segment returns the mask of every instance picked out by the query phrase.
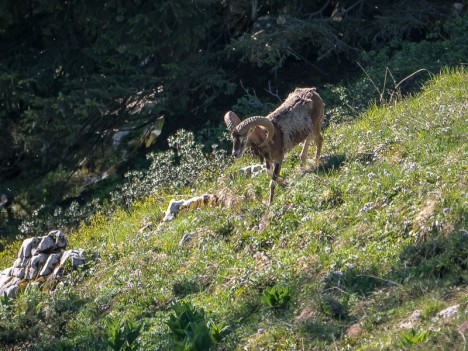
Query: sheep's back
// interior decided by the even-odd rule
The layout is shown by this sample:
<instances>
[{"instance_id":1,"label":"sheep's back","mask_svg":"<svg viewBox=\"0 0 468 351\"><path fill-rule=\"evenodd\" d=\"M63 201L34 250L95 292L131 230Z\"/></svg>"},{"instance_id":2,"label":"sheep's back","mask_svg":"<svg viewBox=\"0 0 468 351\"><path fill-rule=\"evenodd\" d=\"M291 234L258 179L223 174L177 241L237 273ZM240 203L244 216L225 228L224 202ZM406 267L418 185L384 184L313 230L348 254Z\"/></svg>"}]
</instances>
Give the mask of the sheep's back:
<instances>
[{"instance_id":1,"label":"sheep's back","mask_svg":"<svg viewBox=\"0 0 468 351\"><path fill-rule=\"evenodd\" d=\"M288 97L281 106L280 106L268 116L272 121L281 131L283 135L283 143L284 151L287 152L295 146L305 140L312 132L312 121L308 112L313 108L312 96L315 91L313 88L304 88L300 89L297 89L292 93Z\"/></svg>"}]
</instances>

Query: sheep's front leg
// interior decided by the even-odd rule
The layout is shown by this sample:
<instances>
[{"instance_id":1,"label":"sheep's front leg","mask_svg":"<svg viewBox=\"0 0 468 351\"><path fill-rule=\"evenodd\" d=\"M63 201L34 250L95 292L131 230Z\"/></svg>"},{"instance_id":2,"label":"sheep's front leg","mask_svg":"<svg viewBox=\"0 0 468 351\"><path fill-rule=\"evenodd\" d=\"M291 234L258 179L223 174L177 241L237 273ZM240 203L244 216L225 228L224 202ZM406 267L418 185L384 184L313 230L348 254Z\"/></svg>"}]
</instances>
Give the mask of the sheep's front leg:
<instances>
[{"instance_id":1,"label":"sheep's front leg","mask_svg":"<svg viewBox=\"0 0 468 351\"><path fill-rule=\"evenodd\" d=\"M266 170L268 177L273 178L273 169L274 165L267 161L266 162Z\"/></svg>"},{"instance_id":2,"label":"sheep's front leg","mask_svg":"<svg viewBox=\"0 0 468 351\"><path fill-rule=\"evenodd\" d=\"M266 162L266 171L268 176L278 184L283 187L287 185L286 184L283 178L279 176L279 169L275 177L274 172L274 168L277 163L273 163ZM281 164L278 163L280 168L281 168Z\"/></svg>"},{"instance_id":3,"label":"sheep's front leg","mask_svg":"<svg viewBox=\"0 0 468 351\"><path fill-rule=\"evenodd\" d=\"M275 162L273 166L272 177L271 176L272 180L270 182L270 188L269 205L271 205L273 200L276 183L279 179L279 175L281 167L281 164Z\"/></svg>"}]
</instances>

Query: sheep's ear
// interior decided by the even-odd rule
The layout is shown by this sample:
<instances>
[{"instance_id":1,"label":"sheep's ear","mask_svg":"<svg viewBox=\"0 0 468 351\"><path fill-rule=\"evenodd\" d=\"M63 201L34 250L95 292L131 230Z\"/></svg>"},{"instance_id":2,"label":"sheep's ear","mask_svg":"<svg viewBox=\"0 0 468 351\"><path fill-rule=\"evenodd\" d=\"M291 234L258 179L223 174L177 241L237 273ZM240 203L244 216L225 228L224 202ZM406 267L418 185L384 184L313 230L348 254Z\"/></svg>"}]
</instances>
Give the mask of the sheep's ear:
<instances>
[{"instance_id":1,"label":"sheep's ear","mask_svg":"<svg viewBox=\"0 0 468 351\"><path fill-rule=\"evenodd\" d=\"M227 127L231 132L241 123L240 119L237 114L231 111L230 111L225 114L224 118L225 124L226 122Z\"/></svg>"}]
</instances>

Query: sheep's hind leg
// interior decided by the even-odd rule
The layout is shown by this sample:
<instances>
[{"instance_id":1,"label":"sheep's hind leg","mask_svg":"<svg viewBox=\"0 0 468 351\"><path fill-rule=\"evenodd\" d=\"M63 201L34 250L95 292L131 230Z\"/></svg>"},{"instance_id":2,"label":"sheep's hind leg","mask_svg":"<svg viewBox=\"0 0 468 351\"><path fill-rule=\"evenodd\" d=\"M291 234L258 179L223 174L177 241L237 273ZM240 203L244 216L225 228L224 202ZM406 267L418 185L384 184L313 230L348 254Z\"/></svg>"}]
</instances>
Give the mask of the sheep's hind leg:
<instances>
[{"instance_id":1,"label":"sheep's hind leg","mask_svg":"<svg viewBox=\"0 0 468 351\"><path fill-rule=\"evenodd\" d=\"M314 140L317 148L316 155L316 161L315 161L317 165L318 165L320 158L321 151L323 142L323 138L321 134L319 133L315 135L314 136Z\"/></svg>"},{"instance_id":2,"label":"sheep's hind leg","mask_svg":"<svg viewBox=\"0 0 468 351\"><path fill-rule=\"evenodd\" d=\"M312 138L312 135L309 135L304 142L304 143L300 156L301 163L300 164L301 168L305 166L306 164L307 157L309 145Z\"/></svg>"},{"instance_id":3,"label":"sheep's hind leg","mask_svg":"<svg viewBox=\"0 0 468 351\"><path fill-rule=\"evenodd\" d=\"M314 172L319 167L321 150L322 149L323 139L321 133L315 133L307 139L309 140L313 138L317 148L314 163L312 167L308 170L306 170L302 173L307 173ZM301 160L302 158L302 153L301 155Z\"/></svg>"}]
</instances>

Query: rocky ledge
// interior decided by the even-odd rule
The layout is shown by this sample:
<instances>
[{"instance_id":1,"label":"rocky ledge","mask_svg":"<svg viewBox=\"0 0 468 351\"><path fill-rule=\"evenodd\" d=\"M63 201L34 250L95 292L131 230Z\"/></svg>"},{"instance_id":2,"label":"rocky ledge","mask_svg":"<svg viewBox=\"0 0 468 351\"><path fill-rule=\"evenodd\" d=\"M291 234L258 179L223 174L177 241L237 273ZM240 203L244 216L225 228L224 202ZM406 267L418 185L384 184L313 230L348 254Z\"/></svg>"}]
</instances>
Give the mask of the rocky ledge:
<instances>
[{"instance_id":1,"label":"rocky ledge","mask_svg":"<svg viewBox=\"0 0 468 351\"><path fill-rule=\"evenodd\" d=\"M23 287L30 283L38 280L43 281L47 279L57 279L61 277L66 267L75 269L85 264L92 256L86 253L84 249L66 250L68 243L67 237L60 230L55 230L45 236L29 238L23 241L17 257L12 267L7 268L0 272L0 296L5 296L12 297Z\"/></svg>"}]
</instances>

